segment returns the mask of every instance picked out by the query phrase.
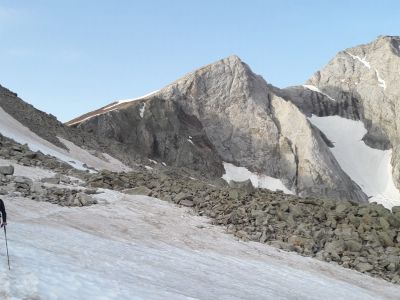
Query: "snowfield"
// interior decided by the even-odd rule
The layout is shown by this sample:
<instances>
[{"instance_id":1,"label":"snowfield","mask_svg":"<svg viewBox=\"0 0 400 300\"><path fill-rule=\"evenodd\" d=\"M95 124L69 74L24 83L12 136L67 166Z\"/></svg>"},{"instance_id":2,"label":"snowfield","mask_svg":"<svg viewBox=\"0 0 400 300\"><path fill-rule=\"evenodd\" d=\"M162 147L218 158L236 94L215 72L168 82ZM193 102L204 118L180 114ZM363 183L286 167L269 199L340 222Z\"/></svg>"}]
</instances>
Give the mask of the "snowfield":
<instances>
[{"instance_id":1,"label":"snowfield","mask_svg":"<svg viewBox=\"0 0 400 300\"><path fill-rule=\"evenodd\" d=\"M251 173L247 168L243 167L239 167L227 162L223 162L225 173L222 178L229 183L230 180L241 182L250 179L254 187L259 188L270 189L268 190L275 191L280 190L287 194L293 194L293 192L288 189L282 182L280 179L274 178L266 175Z\"/></svg>"},{"instance_id":2,"label":"snowfield","mask_svg":"<svg viewBox=\"0 0 400 300\"><path fill-rule=\"evenodd\" d=\"M87 151L64 139L60 138L58 139L70 150L68 151L58 147L40 137L15 119L0 107L0 133L5 136L12 139L17 142L23 144L27 144L32 151L40 151L45 154L53 156L67 163L76 168L85 170L84 163L85 163L91 167L98 169L106 169L112 171L127 171L131 170L130 168L114 158L113 158L107 154L103 154L105 159L101 159L91 154Z\"/></svg>"},{"instance_id":3,"label":"snowfield","mask_svg":"<svg viewBox=\"0 0 400 300\"><path fill-rule=\"evenodd\" d=\"M400 287L344 268L279 250L259 243L238 241L233 236L224 233L224 228L210 225L208 219L192 215L191 211L160 200L144 196L130 196L110 190L100 190L104 192L96 196L100 204L81 208L69 208L22 198L4 197L9 219L8 234L11 264L11 272L7 267L3 237L0 237L0 299L14 300L21 299L119 299L324 299L398 299ZM43 174L37 169L32 168L31 173L35 178Z\"/></svg>"},{"instance_id":4,"label":"snowfield","mask_svg":"<svg viewBox=\"0 0 400 300\"><path fill-rule=\"evenodd\" d=\"M361 188L370 197L369 201L380 203L389 209L394 206L400 205L400 193L394 184L392 175L391 156L391 150L385 151L371 148L362 141L363 137L367 132L362 122L342 118L338 116L320 117L314 115L308 120L317 127L335 144L331 151L342 168Z\"/></svg>"}]
</instances>

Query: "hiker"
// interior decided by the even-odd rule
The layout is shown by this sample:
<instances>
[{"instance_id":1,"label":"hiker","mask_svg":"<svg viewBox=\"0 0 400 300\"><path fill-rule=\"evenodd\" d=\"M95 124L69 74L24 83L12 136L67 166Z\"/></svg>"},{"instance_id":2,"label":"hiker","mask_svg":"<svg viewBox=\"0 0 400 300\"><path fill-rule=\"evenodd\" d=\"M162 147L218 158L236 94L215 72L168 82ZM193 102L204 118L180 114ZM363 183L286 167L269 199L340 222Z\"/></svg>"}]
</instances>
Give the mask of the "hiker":
<instances>
[{"instance_id":1,"label":"hiker","mask_svg":"<svg viewBox=\"0 0 400 300\"><path fill-rule=\"evenodd\" d=\"M7 218L7 216L4 203L2 199L0 199L0 206L1 220L1 224L0 228L1 228L7 225L6 216Z\"/></svg>"}]
</instances>

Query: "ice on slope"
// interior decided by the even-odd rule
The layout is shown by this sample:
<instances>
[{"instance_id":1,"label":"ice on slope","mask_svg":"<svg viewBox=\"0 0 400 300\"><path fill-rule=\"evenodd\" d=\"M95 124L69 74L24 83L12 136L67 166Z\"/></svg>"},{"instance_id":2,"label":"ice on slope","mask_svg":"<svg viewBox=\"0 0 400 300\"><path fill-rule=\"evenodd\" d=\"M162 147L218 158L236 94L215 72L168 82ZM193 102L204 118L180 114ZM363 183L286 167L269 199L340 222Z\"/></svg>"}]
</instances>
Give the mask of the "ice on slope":
<instances>
[{"instance_id":1,"label":"ice on slope","mask_svg":"<svg viewBox=\"0 0 400 300\"><path fill-rule=\"evenodd\" d=\"M363 65L369 69L371 69L371 64L366 60L366 56L363 57L365 58L362 58L358 56L352 54L348 52L344 52L353 58L354 59L360 61ZM378 85L381 87L385 90L386 88L386 82L381 78L377 69L373 69L375 70L376 77L377 75Z\"/></svg>"},{"instance_id":2,"label":"ice on slope","mask_svg":"<svg viewBox=\"0 0 400 300\"><path fill-rule=\"evenodd\" d=\"M354 299L396 299L400 291L398 286L336 266L276 249L263 244L237 241L230 235L224 234L223 228L210 225L206 219L189 214L183 209L157 199L141 196L125 196L117 192L106 191L96 197L107 199L108 203L82 208L68 208L21 198L5 198L9 214L8 234L12 269L8 271L3 248L0 248L0 299L57 299L61 300L88 299L120 300L143 299Z\"/></svg>"},{"instance_id":3,"label":"ice on slope","mask_svg":"<svg viewBox=\"0 0 400 300\"><path fill-rule=\"evenodd\" d=\"M280 179L275 178L268 176L260 174L256 174L251 172L246 168L242 167L238 167L230 163L224 162L223 165L224 165L225 173L222 178L229 183L230 180L239 181L244 181L250 179L254 187L268 189L272 191L280 190L287 194L293 194L293 192L286 188Z\"/></svg>"},{"instance_id":4,"label":"ice on slope","mask_svg":"<svg viewBox=\"0 0 400 300\"><path fill-rule=\"evenodd\" d=\"M106 107L107 111L108 110L112 108L121 104L127 103L143 99L151 96L157 93L160 90L156 90L140 97L129 99L121 100L117 100L116 103Z\"/></svg>"},{"instance_id":5,"label":"ice on slope","mask_svg":"<svg viewBox=\"0 0 400 300\"><path fill-rule=\"evenodd\" d=\"M396 205L400 205L400 193L394 184L392 176L391 156L392 150L385 151L371 148L362 141L363 137L367 132L362 122L342 118L338 116L320 117L313 115L310 119L311 123L318 127L335 145L331 150L341 167L362 189L370 198L370 202L375 201L382 204L388 208Z\"/></svg>"},{"instance_id":6,"label":"ice on slope","mask_svg":"<svg viewBox=\"0 0 400 300\"><path fill-rule=\"evenodd\" d=\"M7 113L0 107L0 133L5 136L12 139L21 144L28 144L29 148L34 151L40 151L45 154L53 156L65 162L78 169L87 169L82 165L86 164L97 169L107 169L113 171L127 171L131 169L114 158L104 153L105 161L91 154L87 151L64 139L60 138L58 139L70 150L68 151L58 147L40 137L22 124L20 123Z\"/></svg>"}]
</instances>

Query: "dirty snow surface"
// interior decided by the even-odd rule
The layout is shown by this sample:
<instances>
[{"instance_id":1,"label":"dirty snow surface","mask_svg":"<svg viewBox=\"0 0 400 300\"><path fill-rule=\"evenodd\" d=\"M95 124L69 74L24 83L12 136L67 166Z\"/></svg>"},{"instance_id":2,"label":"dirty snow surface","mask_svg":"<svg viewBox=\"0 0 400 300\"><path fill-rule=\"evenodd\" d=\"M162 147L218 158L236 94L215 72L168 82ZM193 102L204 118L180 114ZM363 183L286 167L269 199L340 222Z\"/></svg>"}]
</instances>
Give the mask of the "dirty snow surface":
<instances>
[{"instance_id":1,"label":"dirty snow surface","mask_svg":"<svg viewBox=\"0 0 400 300\"><path fill-rule=\"evenodd\" d=\"M28 144L29 148L34 151L40 151L45 154L53 156L65 162L78 169L86 169L83 164L85 163L91 167L98 169L105 169L113 171L128 171L131 169L114 158L112 158L108 155L103 155L105 159L101 159L89 153L88 151L77 146L71 142L60 138L59 139L69 150L62 149L45 140L20 123L7 113L0 107L0 133L7 137L12 139L17 142L23 144Z\"/></svg>"},{"instance_id":2,"label":"dirty snow surface","mask_svg":"<svg viewBox=\"0 0 400 300\"><path fill-rule=\"evenodd\" d=\"M120 300L143 299L336 299L398 299L400 288L382 280L372 278L359 273L312 259L281 251L263 244L237 241L233 236L225 234L223 228L210 225L208 220L202 217L193 216L190 211L160 200L143 196L126 196L116 192L105 190L103 194L96 195L101 204L82 208L68 208L21 198L4 198L8 210L9 222L7 229L12 270L8 271L4 247L0 248L0 299L116 299ZM3 237L0 242L4 246Z\"/></svg>"},{"instance_id":3,"label":"dirty snow surface","mask_svg":"<svg viewBox=\"0 0 400 300\"><path fill-rule=\"evenodd\" d=\"M268 189L272 191L280 190L287 194L293 194L293 192L286 188L280 179L275 178L261 174L257 174L250 172L247 168L243 167L239 167L227 162L223 162L225 173L222 178L229 183L230 180L241 182L250 179L254 187Z\"/></svg>"},{"instance_id":4,"label":"dirty snow surface","mask_svg":"<svg viewBox=\"0 0 400 300\"><path fill-rule=\"evenodd\" d=\"M334 148L330 148L332 152L342 168L362 189L370 197L369 202L375 201L389 208L396 205L400 205L400 193L395 186L392 177L391 154L392 150L380 150L371 148L362 141L363 137L367 132L362 122L342 118L338 116L320 117L313 115L310 121L322 131L334 144Z\"/></svg>"}]
</instances>

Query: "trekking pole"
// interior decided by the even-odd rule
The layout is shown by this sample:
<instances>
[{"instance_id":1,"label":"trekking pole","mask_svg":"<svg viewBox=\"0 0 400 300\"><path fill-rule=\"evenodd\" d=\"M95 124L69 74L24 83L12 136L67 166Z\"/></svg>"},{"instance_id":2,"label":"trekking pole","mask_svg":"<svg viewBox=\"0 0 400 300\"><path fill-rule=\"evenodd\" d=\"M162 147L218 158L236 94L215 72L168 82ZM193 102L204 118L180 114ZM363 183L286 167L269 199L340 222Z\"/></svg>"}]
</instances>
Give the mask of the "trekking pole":
<instances>
[{"instance_id":1,"label":"trekking pole","mask_svg":"<svg viewBox=\"0 0 400 300\"><path fill-rule=\"evenodd\" d=\"M9 270L11 270L10 267L9 253L8 250L7 233L6 235L6 226L2 227L4 228L4 232L6 244L7 256Z\"/></svg>"}]
</instances>

